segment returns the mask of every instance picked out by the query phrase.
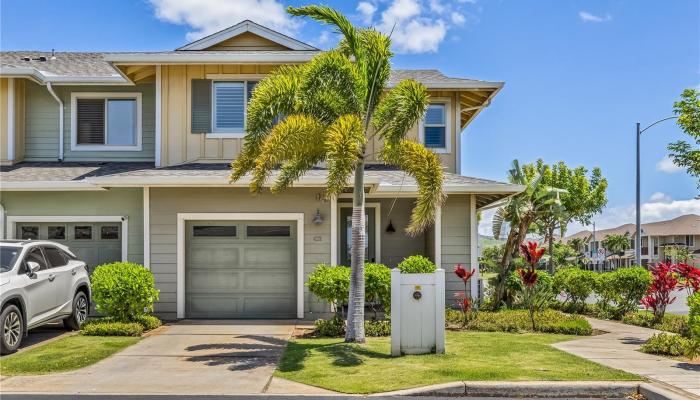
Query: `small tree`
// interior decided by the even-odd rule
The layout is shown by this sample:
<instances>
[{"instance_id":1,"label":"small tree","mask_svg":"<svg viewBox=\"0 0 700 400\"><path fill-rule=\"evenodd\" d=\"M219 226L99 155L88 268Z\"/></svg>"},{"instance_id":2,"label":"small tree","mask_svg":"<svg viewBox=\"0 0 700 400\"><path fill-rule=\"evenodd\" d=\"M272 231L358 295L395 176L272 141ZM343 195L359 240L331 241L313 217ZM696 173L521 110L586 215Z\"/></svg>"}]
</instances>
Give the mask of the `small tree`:
<instances>
[{"instance_id":1,"label":"small tree","mask_svg":"<svg viewBox=\"0 0 700 400\"><path fill-rule=\"evenodd\" d=\"M610 253L616 255L620 255L626 250L630 248L631 244L630 240L629 233L625 233L624 235L618 234L611 234L606 236L601 242L602 246ZM620 260L618 259L617 267L620 267Z\"/></svg>"},{"instance_id":2,"label":"small tree","mask_svg":"<svg viewBox=\"0 0 700 400\"><path fill-rule=\"evenodd\" d=\"M523 244L520 245L520 251L527 263L527 269L518 269L518 273L521 279L523 286L523 300L528 310L532 325L532 330L535 331L535 313L545 307L549 296L545 293L541 293L535 288L538 280L538 274L535 268L545 251L545 248L539 248L537 242L528 242L527 245Z\"/></svg>"},{"instance_id":3,"label":"small tree","mask_svg":"<svg viewBox=\"0 0 700 400\"><path fill-rule=\"evenodd\" d=\"M650 268L653 280L647 292L647 296L641 299L642 304L648 309L652 309L654 316L654 324L658 323L662 321L665 313L666 307L675 301L677 297L670 295L678 284L678 279L675 273L675 265L668 263L659 263Z\"/></svg>"},{"instance_id":4,"label":"small tree","mask_svg":"<svg viewBox=\"0 0 700 400\"><path fill-rule=\"evenodd\" d=\"M670 153L670 157L674 164L685 169L689 174L697 179L698 188L700 185L700 91L693 89L685 89L681 95L681 100L674 103L674 111L678 117L677 122L681 129L696 143L692 144L682 140L669 144L667 147Z\"/></svg>"}]
</instances>

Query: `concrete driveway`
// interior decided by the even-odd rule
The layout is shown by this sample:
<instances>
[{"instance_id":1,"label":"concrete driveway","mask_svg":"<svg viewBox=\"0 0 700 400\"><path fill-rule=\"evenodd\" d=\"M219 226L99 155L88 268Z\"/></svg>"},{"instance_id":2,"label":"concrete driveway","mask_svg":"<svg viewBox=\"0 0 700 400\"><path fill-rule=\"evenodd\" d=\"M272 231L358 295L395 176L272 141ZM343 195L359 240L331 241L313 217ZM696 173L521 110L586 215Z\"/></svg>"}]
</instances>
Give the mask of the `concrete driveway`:
<instances>
[{"instance_id":1,"label":"concrete driveway","mask_svg":"<svg viewBox=\"0 0 700 400\"><path fill-rule=\"evenodd\" d=\"M326 394L331 392L271 377L285 345L295 329L297 321L220 321L186 320L168 326L158 334L147 338L117 354L81 370L43 376L20 376L4 378L0 384L1 393L108 394L256 394L263 393Z\"/></svg>"}]
</instances>

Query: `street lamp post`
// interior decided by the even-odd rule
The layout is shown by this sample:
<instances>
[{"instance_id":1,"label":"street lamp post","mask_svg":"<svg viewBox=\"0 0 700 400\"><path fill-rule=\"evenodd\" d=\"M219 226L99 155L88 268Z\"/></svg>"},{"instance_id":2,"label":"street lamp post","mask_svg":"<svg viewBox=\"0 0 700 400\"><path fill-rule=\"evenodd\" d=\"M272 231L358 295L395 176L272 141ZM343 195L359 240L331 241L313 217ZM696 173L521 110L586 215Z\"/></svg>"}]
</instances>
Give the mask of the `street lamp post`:
<instances>
[{"instance_id":1,"label":"street lamp post","mask_svg":"<svg viewBox=\"0 0 700 400\"><path fill-rule=\"evenodd\" d=\"M672 116L660 119L652 123L643 129L642 130L639 122L636 123L636 223L635 246L635 262L637 265L641 265L641 212L640 189L640 142L641 134L658 123L668 120L678 118L677 116Z\"/></svg>"}]
</instances>

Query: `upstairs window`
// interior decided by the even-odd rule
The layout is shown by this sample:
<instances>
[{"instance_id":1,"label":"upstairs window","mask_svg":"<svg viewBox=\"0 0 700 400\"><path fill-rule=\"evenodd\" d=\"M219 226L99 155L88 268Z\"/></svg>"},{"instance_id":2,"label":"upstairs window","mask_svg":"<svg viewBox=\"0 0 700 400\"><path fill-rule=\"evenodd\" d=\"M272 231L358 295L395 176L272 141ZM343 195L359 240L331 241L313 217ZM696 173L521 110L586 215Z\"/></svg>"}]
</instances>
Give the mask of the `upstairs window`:
<instances>
[{"instance_id":1,"label":"upstairs window","mask_svg":"<svg viewBox=\"0 0 700 400\"><path fill-rule=\"evenodd\" d=\"M258 81L216 81L212 83L213 107L212 125L214 133L222 133L243 134L245 130L245 121L247 114L247 105L252 97L252 93Z\"/></svg>"},{"instance_id":2,"label":"upstairs window","mask_svg":"<svg viewBox=\"0 0 700 400\"><path fill-rule=\"evenodd\" d=\"M447 150L447 108L445 103L433 103L428 106L423 123L423 141L426 147L436 150Z\"/></svg>"},{"instance_id":3,"label":"upstairs window","mask_svg":"<svg viewBox=\"0 0 700 400\"><path fill-rule=\"evenodd\" d=\"M72 151L141 151L141 93L72 93L72 133Z\"/></svg>"}]
</instances>

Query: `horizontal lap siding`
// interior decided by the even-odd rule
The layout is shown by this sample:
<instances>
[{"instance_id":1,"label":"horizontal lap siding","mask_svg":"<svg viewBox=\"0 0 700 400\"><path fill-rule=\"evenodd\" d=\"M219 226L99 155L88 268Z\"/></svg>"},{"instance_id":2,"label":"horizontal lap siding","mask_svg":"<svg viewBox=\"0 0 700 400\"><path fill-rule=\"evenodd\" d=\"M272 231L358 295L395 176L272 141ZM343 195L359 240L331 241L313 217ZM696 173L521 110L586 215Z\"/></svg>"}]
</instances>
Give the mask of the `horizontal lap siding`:
<instances>
[{"instance_id":1,"label":"horizontal lap siding","mask_svg":"<svg viewBox=\"0 0 700 400\"><path fill-rule=\"evenodd\" d=\"M111 86L54 86L54 90L64 103L64 161L153 161L155 153L155 84L144 84L140 85L119 87ZM142 151L71 151L71 93L79 92L138 92L142 94ZM30 161L55 161L58 157L59 123L58 104L45 87L29 82L26 85L25 108L26 121L25 134L25 160Z\"/></svg>"},{"instance_id":2,"label":"horizontal lap siding","mask_svg":"<svg viewBox=\"0 0 700 400\"><path fill-rule=\"evenodd\" d=\"M452 305L454 302L454 297L455 293L464 291L464 286L461 280L459 280L453 272L455 264L461 264L466 268L477 268L470 265L471 245L470 195L450 195L442 208L441 224L442 226L441 233L442 267L446 272L446 305Z\"/></svg>"},{"instance_id":3,"label":"horizontal lap siding","mask_svg":"<svg viewBox=\"0 0 700 400\"><path fill-rule=\"evenodd\" d=\"M171 319L176 318L177 277L176 236L178 213L203 213L207 212L230 213L304 213L304 250L304 283L318 263L330 263L330 202L318 201L317 196L322 189L292 189L280 195L274 195L267 193L257 196L252 196L246 188L150 188L151 252L151 270L154 274L158 288L161 290L161 298L156 304L155 310L162 318ZM305 317L310 318L328 314L328 305L314 298L304 286L304 297ZM317 208L324 217L324 222L317 226L311 222Z\"/></svg>"},{"instance_id":4,"label":"horizontal lap siding","mask_svg":"<svg viewBox=\"0 0 700 400\"><path fill-rule=\"evenodd\" d=\"M127 260L133 262L143 264L143 220L142 189L113 188L107 191L54 191L49 194L38 192L19 192L11 191L2 193L2 203L5 208L6 216L123 216L128 217L128 239Z\"/></svg>"}]
</instances>

